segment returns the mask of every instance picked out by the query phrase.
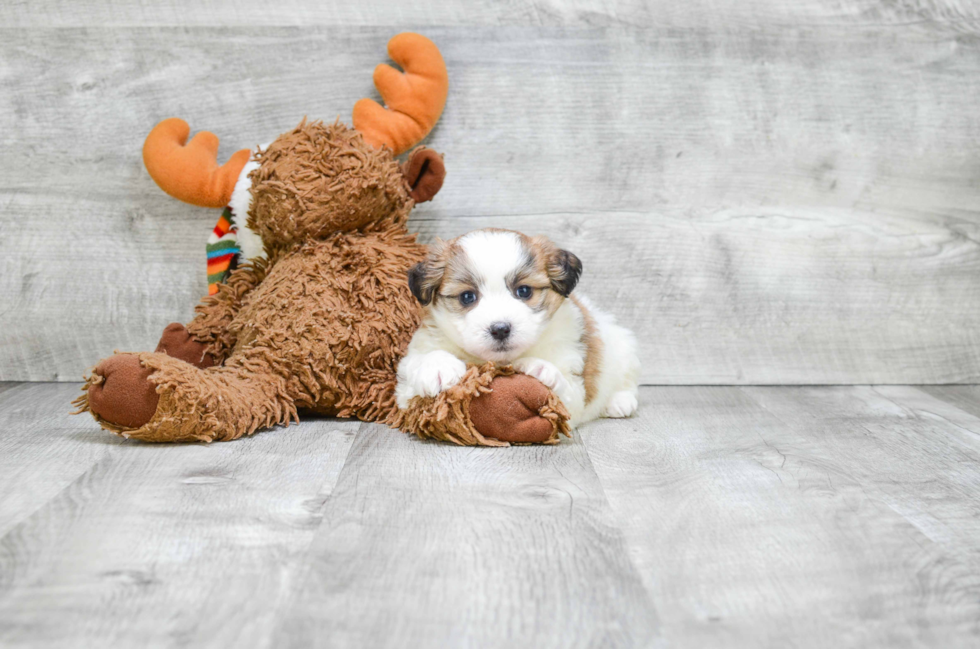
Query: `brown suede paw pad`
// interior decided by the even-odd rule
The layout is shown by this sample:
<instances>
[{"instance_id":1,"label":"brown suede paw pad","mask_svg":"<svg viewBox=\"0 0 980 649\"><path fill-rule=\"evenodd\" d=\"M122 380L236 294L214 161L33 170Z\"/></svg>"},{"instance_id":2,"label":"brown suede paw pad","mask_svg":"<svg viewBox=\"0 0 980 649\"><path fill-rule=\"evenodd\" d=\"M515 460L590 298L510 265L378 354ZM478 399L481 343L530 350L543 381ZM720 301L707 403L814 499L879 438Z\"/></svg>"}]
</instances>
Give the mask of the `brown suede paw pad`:
<instances>
[{"instance_id":1,"label":"brown suede paw pad","mask_svg":"<svg viewBox=\"0 0 980 649\"><path fill-rule=\"evenodd\" d=\"M544 443L557 434L553 422L538 414L547 405L551 391L538 380L523 374L514 374L509 376L498 376L490 383L491 391L476 396L470 403L469 414L473 425L485 436L512 443Z\"/></svg>"},{"instance_id":2,"label":"brown suede paw pad","mask_svg":"<svg viewBox=\"0 0 980 649\"><path fill-rule=\"evenodd\" d=\"M182 323L171 323L165 328L155 352L164 353L171 357L182 360L201 369L205 369L215 364L213 356L207 352L209 346L194 339Z\"/></svg>"},{"instance_id":3,"label":"brown suede paw pad","mask_svg":"<svg viewBox=\"0 0 980 649\"><path fill-rule=\"evenodd\" d=\"M76 403L83 411L87 409L106 427L117 432L139 428L151 420L156 411L159 399L154 386L148 378L152 370L141 365L138 356L131 354L117 354L100 362L96 367L86 383L86 392Z\"/></svg>"}]
</instances>

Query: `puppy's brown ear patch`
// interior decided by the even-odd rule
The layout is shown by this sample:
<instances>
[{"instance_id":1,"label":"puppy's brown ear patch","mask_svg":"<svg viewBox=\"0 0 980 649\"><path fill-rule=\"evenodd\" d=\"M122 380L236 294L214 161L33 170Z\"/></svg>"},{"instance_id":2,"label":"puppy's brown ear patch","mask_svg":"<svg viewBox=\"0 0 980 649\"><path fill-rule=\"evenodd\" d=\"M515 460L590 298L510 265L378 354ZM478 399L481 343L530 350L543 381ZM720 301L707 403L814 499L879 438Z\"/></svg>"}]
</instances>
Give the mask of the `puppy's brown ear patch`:
<instances>
[{"instance_id":1,"label":"puppy's brown ear patch","mask_svg":"<svg viewBox=\"0 0 980 649\"><path fill-rule=\"evenodd\" d=\"M433 150L418 146L409 156L402 169L410 188L410 194L416 203L431 201L441 188L446 174L444 163L441 155Z\"/></svg>"},{"instance_id":2,"label":"puppy's brown ear patch","mask_svg":"<svg viewBox=\"0 0 980 649\"><path fill-rule=\"evenodd\" d=\"M447 244L438 238L430 247L429 254L426 260L415 265L408 271L408 282L410 290L422 306L428 306L434 298L443 280L446 267Z\"/></svg>"},{"instance_id":3,"label":"puppy's brown ear patch","mask_svg":"<svg viewBox=\"0 0 980 649\"><path fill-rule=\"evenodd\" d=\"M422 306L426 306L430 304L438 287L438 282L432 282L430 279L431 273L425 262L420 262L412 267L408 272L408 282L410 290Z\"/></svg>"},{"instance_id":4,"label":"puppy's brown ear patch","mask_svg":"<svg viewBox=\"0 0 980 649\"><path fill-rule=\"evenodd\" d=\"M568 297L578 283L582 270L582 263L576 255L566 250L557 249L548 256L546 267L552 289L564 297Z\"/></svg>"}]
</instances>

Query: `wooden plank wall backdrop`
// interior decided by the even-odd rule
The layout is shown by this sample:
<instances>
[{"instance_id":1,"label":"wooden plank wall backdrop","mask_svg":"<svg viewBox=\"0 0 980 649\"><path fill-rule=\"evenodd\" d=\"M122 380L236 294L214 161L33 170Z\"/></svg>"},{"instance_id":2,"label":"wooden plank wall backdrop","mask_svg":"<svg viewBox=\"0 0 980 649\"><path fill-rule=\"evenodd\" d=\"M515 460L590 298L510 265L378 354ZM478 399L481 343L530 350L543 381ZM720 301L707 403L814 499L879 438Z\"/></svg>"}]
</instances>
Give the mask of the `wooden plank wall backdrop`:
<instances>
[{"instance_id":1,"label":"wooden plank wall backdrop","mask_svg":"<svg viewBox=\"0 0 980 649\"><path fill-rule=\"evenodd\" d=\"M158 120L175 114L220 136L222 159L238 148L267 141L304 117L347 120L356 98L372 95L371 69L385 58L386 39L403 28L422 31L438 42L448 63L452 85L445 115L427 144L445 153L450 177L436 202L417 208L412 226L427 240L490 225L548 234L584 258L582 291L617 313L640 336L646 384L966 383L980 378L980 5L964 0L780 0L449 2L92 2L37 0L0 6L0 380L78 380L85 369L114 349L151 349L167 322L188 319L205 286L203 241L219 214L179 204L158 191L141 166L142 138Z\"/></svg>"}]
</instances>

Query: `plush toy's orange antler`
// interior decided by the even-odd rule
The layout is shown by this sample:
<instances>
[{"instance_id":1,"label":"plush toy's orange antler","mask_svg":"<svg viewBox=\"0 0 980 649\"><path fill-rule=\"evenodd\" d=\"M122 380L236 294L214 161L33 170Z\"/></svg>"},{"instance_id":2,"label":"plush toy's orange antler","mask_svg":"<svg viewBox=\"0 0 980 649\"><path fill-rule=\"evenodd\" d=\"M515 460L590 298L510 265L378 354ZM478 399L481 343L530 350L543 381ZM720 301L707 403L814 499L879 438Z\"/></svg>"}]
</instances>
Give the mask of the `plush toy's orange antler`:
<instances>
[{"instance_id":1,"label":"plush toy's orange antler","mask_svg":"<svg viewBox=\"0 0 980 649\"><path fill-rule=\"evenodd\" d=\"M239 174L250 158L249 149L238 150L222 167L217 165L218 138L210 132L200 132L185 146L190 130L186 122L178 118L169 118L156 125L146 138L143 149L144 164L151 177L165 193L185 202L202 207L223 207L229 202Z\"/></svg>"},{"instance_id":2,"label":"plush toy's orange antler","mask_svg":"<svg viewBox=\"0 0 980 649\"><path fill-rule=\"evenodd\" d=\"M448 94L448 77L444 61L436 45L427 38L418 34L406 32L397 35L388 42L388 55L406 71L402 73L386 64L379 64L374 71L374 83L387 105L387 109L370 99L361 99L355 105L353 111L353 125L364 137L366 141L376 147L387 146L397 155L407 150L430 132L441 115Z\"/></svg>"}]
</instances>

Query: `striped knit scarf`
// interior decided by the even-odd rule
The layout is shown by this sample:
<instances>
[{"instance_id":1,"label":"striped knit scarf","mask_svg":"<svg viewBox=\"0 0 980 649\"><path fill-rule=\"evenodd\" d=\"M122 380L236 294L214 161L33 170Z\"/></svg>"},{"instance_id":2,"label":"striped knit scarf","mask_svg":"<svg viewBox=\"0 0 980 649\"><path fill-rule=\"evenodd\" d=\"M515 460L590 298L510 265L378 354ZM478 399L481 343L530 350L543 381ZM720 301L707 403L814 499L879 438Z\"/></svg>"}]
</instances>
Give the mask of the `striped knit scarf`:
<instances>
[{"instance_id":1,"label":"striped knit scarf","mask_svg":"<svg viewBox=\"0 0 980 649\"><path fill-rule=\"evenodd\" d=\"M237 241L237 229L233 212L230 206L226 206L223 211L221 217L208 238L207 247L207 268L208 294L213 295L217 292L219 284L225 281L227 277L238 265L241 250Z\"/></svg>"}]
</instances>

